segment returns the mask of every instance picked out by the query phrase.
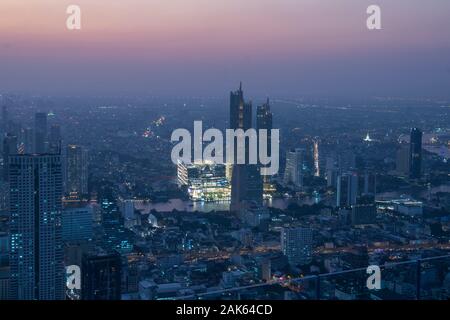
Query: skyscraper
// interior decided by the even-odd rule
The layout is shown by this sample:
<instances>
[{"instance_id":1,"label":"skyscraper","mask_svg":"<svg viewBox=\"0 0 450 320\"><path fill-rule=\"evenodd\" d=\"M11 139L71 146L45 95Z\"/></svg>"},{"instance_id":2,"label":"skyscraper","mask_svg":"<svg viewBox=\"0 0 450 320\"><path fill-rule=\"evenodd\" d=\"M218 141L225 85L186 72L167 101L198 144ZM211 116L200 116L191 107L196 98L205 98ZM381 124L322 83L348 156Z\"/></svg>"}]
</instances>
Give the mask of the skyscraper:
<instances>
[{"instance_id":1,"label":"skyscraper","mask_svg":"<svg viewBox=\"0 0 450 320\"><path fill-rule=\"evenodd\" d=\"M244 202L254 202L258 204L262 204L263 194L263 184L258 165L254 165L248 164L248 141L245 142L245 164L233 164L231 198L231 211L238 211ZM252 104L245 102L241 83L239 90L230 93L230 129L241 129L245 131L252 128ZM236 158L236 150L235 155L234 163L237 163Z\"/></svg>"},{"instance_id":2,"label":"skyscraper","mask_svg":"<svg viewBox=\"0 0 450 320\"><path fill-rule=\"evenodd\" d=\"M401 144L396 154L396 172L400 175L404 176L408 176L410 171L410 146L407 144Z\"/></svg>"},{"instance_id":3,"label":"skyscraper","mask_svg":"<svg viewBox=\"0 0 450 320\"><path fill-rule=\"evenodd\" d=\"M83 256L82 261L82 300L120 300L121 292L121 256L117 253L108 254L104 253L92 254Z\"/></svg>"},{"instance_id":4,"label":"skyscraper","mask_svg":"<svg viewBox=\"0 0 450 320\"><path fill-rule=\"evenodd\" d=\"M312 259L312 240L313 242L312 230L309 228L297 227L292 227L288 228L283 228L281 234L281 246L283 254L287 257L290 264L294 266L296 265L309 263Z\"/></svg>"},{"instance_id":5,"label":"skyscraper","mask_svg":"<svg viewBox=\"0 0 450 320\"><path fill-rule=\"evenodd\" d=\"M67 152L66 157L66 193L79 198L84 195L88 195L88 166L87 151L84 147L77 145L68 145L66 151Z\"/></svg>"},{"instance_id":6,"label":"skyscraper","mask_svg":"<svg viewBox=\"0 0 450 320\"><path fill-rule=\"evenodd\" d=\"M319 155L319 141L320 140L316 139L314 141L313 153L314 161L314 176L319 177L320 175Z\"/></svg>"},{"instance_id":7,"label":"skyscraper","mask_svg":"<svg viewBox=\"0 0 450 320\"><path fill-rule=\"evenodd\" d=\"M359 182L358 173L354 172L339 175L337 179L336 201L337 199L336 206L339 207L349 207L357 203L359 191Z\"/></svg>"},{"instance_id":8,"label":"skyscraper","mask_svg":"<svg viewBox=\"0 0 450 320\"><path fill-rule=\"evenodd\" d=\"M422 165L422 131L416 127L411 130L410 141L410 178L414 179L418 179L421 177Z\"/></svg>"},{"instance_id":9,"label":"skyscraper","mask_svg":"<svg viewBox=\"0 0 450 320\"><path fill-rule=\"evenodd\" d=\"M64 274L62 236L61 231L62 187L61 163L59 155L16 155L9 157L10 205L10 256L11 278L10 291L12 299L29 300L56 300L64 298Z\"/></svg>"},{"instance_id":10,"label":"skyscraper","mask_svg":"<svg viewBox=\"0 0 450 320\"><path fill-rule=\"evenodd\" d=\"M47 113L39 112L35 114L35 122L34 133L35 137L34 142L34 152L40 154L45 153L46 151L47 133Z\"/></svg>"},{"instance_id":11,"label":"skyscraper","mask_svg":"<svg viewBox=\"0 0 450 320\"><path fill-rule=\"evenodd\" d=\"M9 134L8 134L4 137L3 142L3 177L5 181L8 181L9 170L8 168L9 164L8 163L8 159L10 155L14 155L18 153L18 141L17 137Z\"/></svg>"},{"instance_id":12,"label":"skyscraper","mask_svg":"<svg viewBox=\"0 0 450 320\"><path fill-rule=\"evenodd\" d=\"M61 151L62 136L61 135L61 127L58 125L52 125L50 129L49 140L49 152L55 154L59 154Z\"/></svg>"},{"instance_id":13,"label":"skyscraper","mask_svg":"<svg viewBox=\"0 0 450 320\"><path fill-rule=\"evenodd\" d=\"M259 130L263 129L267 130L267 152L268 156L271 156L271 131L273 128L273 115L270 109L269 98L263 105L257 107L257 111L256 126L259 135ZM269 184L270 180L270 176L265 175L263 176L264 192L271 188Z\"/></svg>"},{"instance_id":14,"label":"skyscraper","mask_svg":"<svg viewBox=\"0 0 450 320\"><path fill-rule=\"evenodd\" d=\"M287 185L291 183L295 188L299 188L303 187L303 169L304 153L304 149L298 148L287 151L286 156L286 165L284 174L284 178L283 182Z\"/></svg>"}]
</instances>

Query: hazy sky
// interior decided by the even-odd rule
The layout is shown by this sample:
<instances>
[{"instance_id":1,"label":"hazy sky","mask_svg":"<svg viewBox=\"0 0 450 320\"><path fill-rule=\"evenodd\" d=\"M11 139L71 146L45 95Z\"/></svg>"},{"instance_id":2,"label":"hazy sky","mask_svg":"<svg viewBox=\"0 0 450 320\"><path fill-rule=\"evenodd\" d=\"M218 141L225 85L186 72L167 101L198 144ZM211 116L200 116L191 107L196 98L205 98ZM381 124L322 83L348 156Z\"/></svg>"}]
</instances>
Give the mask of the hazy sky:
<instances>
[{"instance_id":1,"label":"hazy sky","mask_svg":"<svg viewBox=\"0 0 450 320\"><path fill-rule=\"evenodd\" d=\"M211 96L224 96L242 80L250 95L299 96L304 94L323 95L343 95L450 96L450 1L444 0L161 0L0 0L0 91L23 91L41 94L137 94ZM66 7L71 4L78 4L82 10L82 28L79 32L66 30ZM371 4L379 4L382 10L382 30L370 31L366 28L366 8Z\"/></svg>"}]
</instances>

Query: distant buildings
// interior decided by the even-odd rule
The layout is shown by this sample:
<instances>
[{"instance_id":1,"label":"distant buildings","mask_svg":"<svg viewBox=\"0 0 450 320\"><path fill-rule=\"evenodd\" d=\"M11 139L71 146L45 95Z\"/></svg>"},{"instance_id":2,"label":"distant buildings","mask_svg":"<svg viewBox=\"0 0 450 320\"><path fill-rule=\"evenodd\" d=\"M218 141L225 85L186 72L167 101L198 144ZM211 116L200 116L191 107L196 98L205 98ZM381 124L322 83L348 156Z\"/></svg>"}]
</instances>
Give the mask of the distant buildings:
<instances>
[{"instance_id":1,"label":"distant buildings","mask_svg":"<svg viewBox=\"0 0 450 320\"><path fill-rule=\"evenodd\" d=\"M293 266L300 265L310 263L312 259L312 255L313 235L312 229L308 228L298 227L286 227L282 229L281 236L281 246L283 254L286 256L289 262Z\"/></svg>"},{"instance_id":2,"label":"distant buildings","mask_svg":"<svg viewBox=\"0 0 450 320\"><path fill-rule=\"evenodd\" d=\"M64 298L64 274L61 224L62 198L62 177L60 156L56 155L18 155L9 157L10 205L11 218L10 223L10 241L11 249L10 256L11 278L10 289L12 299L38 300L56 300Z\"/></svg>"},{"instance_id":3,"label":"distant buildings","mask_svg":"<svg viewBox=\"0 0 450 320\"><path fill-rule=\"evenodd\" d=\"M283 181L285 185L290 185L290 184L299 189L303 187L303 168L304 154L305 150L298 148L287 151L286 156L286 164Z\"/></svg>"},{"instance_id":4,"label":"distant buildings","mask_svg":"<svg viewBox=\"0 0 450 320\"><path fill-rule=\"evenodd\" d=\"M34 130L34 152L37 153L41 154L46 152L47 134L47 113L41 112L39 112L35 114Z\"/></svg>"},{"instance_id":5,"label":"distant buildings","mask_svg":"<svg viewBox=\"0 0 450 320\"><path fill-rule=\"evenodd\" d=\"M409 199L394 199L396 200L380 201L376 201L378 208L386 211L405 215L410 216L421 216L423 213L423 204L422 202Z\"/></svg>"},{"instance_id":6,"label":"distant buildings","mask_svg":"<svg viewBox=\"0 0 450 320\"><path fill-rule=\"evenodd\" d=\"M8 161L8 157L11 155L16 155L18 152L18 140L16 136L9 134L8 134L4 137L3 142L3 177L4 181L8 181L9 167Z\"/></svg>"},{"instance_id":7,"label":"distant buildings","mask_svg":"<svg viewBox=\"0 0 450 320\"><path fill-rule=\"evenodd\" d=\"M422 135L423 135L421 130L417 128L413 128L411 131L410 140L410 178L414 179L418 179L421 177L422 169Z\"/></svg>"},{"instance_id":8,"label":"distant buildings","mask_svg":"<svg viewBox=\"0 0 450 320\"><path fill-rule=\"evenodd\" d=\"M84 147L77 145L68 145L66 152L66 194L79 198L88 194L88 158L87 151Z\"/></svg>"}]
</instances>

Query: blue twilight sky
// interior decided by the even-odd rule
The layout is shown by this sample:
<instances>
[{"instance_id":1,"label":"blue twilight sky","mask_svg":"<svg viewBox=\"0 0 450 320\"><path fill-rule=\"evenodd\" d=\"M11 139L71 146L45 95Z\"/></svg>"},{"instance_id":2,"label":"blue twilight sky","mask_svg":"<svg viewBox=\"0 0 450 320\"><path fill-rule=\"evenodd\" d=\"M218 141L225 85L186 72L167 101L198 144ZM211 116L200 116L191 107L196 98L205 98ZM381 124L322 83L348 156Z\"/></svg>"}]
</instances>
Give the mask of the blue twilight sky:
<instances>
[{"instance_id":1,"label":"blue twilight sky","mask_svg":"<svg viewBox=\"0 0 450 320\"><path fill-rule=\"evenodd\" d=\"M443 0L178 0L1 0L0 5L0 91L21 91L40 94L103 95L128 94L150 94L166 96L224 96L242 80L249 95L288 97L306 95L438 97L450 97L450 1ZM382 8L382 30L370 31L366 28L366 8L373 3ZM82 11L80 31L66 30L66 7L71 4L78 4Z\"/></svg>"}]
</instances>

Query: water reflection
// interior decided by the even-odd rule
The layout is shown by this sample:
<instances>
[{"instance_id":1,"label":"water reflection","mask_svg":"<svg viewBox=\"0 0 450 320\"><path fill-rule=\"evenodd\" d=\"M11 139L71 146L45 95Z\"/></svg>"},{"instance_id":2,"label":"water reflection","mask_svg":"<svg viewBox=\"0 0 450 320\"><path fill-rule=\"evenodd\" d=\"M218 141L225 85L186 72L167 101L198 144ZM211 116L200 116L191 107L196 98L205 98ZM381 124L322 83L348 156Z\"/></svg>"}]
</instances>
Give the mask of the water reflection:
<instances>
[{"instance_id":1,"label":"water reflection","mask_svg":"<svg viewBox=\"0 0 450 320\"><path fill-rule=\"evenodd\" d=\"M172 212L173 210L191 212L195 212L228 211L230 206L230 202L199 202L187 201L180 199L171 199L167 202L153 203L149 202L145 203L140 201L135 202L135 208L145 214L146 214L153 210L160 212ZM295 199L277 198L265 201L264 206L285 210L290 204L307 205L311 205L317 202L317 197L306 197L299 199Z\"/></svg>"}]
</instances>

